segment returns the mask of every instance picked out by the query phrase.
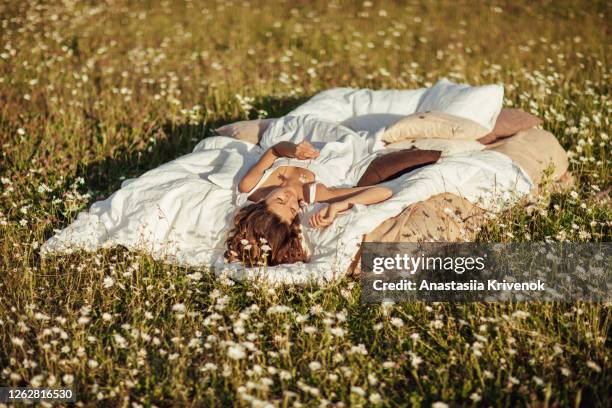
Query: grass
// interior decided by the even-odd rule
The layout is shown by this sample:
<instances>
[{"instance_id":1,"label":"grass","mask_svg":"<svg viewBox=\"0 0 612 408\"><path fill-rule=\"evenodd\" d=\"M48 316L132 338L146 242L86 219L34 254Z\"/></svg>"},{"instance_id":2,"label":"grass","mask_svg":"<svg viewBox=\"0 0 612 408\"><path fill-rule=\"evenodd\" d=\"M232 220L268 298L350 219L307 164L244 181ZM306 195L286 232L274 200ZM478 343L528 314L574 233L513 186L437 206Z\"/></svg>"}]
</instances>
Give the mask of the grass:
<instances>
[{"instance_id":1,"label":"grass","mask_svg":"<svg viewBox=\"0 0 612 408\"><path fill-rule=\"evenodd\" d=\"M612 316L609 303L529 303L523 304L461 303L362 305L358 284L347 279L325 288L271 288L215 280L207 274L156 263L146 255L115 249L41 260L37 251L41 243L88 206L118 188L123 178L134 177L188 151L217 125L241 119L284 114L316 92L330 87L411 88L429 86L442 76L474 84L504 82L506 106L520 107L541 117L571 155L571 169L577 181L574 190L547 196L530 212L518 207L491 221L478 238L484 241L566 240L573 241L609 241L611 220L609 139L611 110L609 61L611 5L606 1L454 1L432 2L246 1L50 2L1 0L0 4L0 320L0 386L73 385L81 405L132 406L203 405L278 406L361 405L402 406L458 405L609 406L611 393L610 328Z\"/></svg>"}]
</instances>

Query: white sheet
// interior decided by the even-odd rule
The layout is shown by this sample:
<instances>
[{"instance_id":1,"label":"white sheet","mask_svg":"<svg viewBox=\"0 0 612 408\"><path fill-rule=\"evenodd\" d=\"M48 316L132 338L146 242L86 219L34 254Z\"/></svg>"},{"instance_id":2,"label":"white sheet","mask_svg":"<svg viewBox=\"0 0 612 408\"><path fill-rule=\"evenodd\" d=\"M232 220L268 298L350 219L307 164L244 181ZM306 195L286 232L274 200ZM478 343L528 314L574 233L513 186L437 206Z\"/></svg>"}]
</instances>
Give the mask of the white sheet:
<instances>
[{"instance_id":1,"label":"white sheet","mask_svg":"<svg viewBox=\"0 0 612 408\"><path fill-rule=\"evenodd\" d=\"M478 86L472 86L465 84L456 84L450 81L446 78L442 78L433 86L426 91L421 98L417 107L417 112L437 111L446 113L475 121L489 130L493 130L497 119L502 109L504 89L501 84Z\"/></svg>"},{"instance_id":2,"label":"white sheet","mask_svg":"<svg viewBox=\"0 0 612 408\"><path fill-rule=\"evenodd\" d=\"M256 269L246 269L240 264L225 264L222 254L225 248L225 238L237 205L234 187L263 151L251 144L220 136L204 139L191 153L150 171L138 178L124 181L121 189L105 200L96 203L86 212L81 213L73 223L46 242L41 249L42 254L70 252L76 249L95 250L101 247L120 245L149 252L154 258L186 266L203 267L214 265L215 273L237 279L263 279L271 283L303 284L309 282L322 284L343 276L356 253L363 234L373 229L384 220L398 214L407 206L442 192L450 192L460 195L484 208L497 209L528 193L532 185L525 173L506 156L492 151L482 151L446 157L436 164L416 170L386 184L395 192L391 199L377 205L356 207L340 217L326 230L313 230L306 225L309 214L302 218L304 239L312 255L311 262ZM416 91L396 91L392 93L369 94L370 106L394 108L394 101L420 97ZM324 117L329 120L331 103L319 94L305 105L313 121ZM292 128L287 134L287 126L272 127L265 135L267 141L288 140L293 136L302 134L301 127ZM354 103L356 90L341 88L326 93ZM369 151L376 151L376 135L361 135L368 141L365 145ZM320 208L318 204L311 207L310 213ZM337 116L337 121L346 119L343 114ZM386 112L358 112L361 114Z\"/></svg>"},{"instance_id":3,"label":"white sheet","mask_svg":"<svg viewBox=\"0 0 612 408\"><path fill-rule=\"evenodd\" d=\"M138 178L123 181L122 188L106 199L93 204L89 210L81 213L73 223L47 241L40 250L43 255L55 252L68 253L80 249L91 251L99 248L120 245L149 252L157 259L162 259L188 266L203 266L212 264L224 249L224 232L229 224L236 207L233 203L235 199L232 188L257 158L257 148L247 143L224 137L214 137L207 140L191 153L163 165L144 174Z\"/></svg>"},{"instance_id":4,"label":"white sheet","mask_svg":"<svg viewBox=\"0 0 612 408\"><path fill-rule=\"evenodd\" d=\"M351 88L334 88L315 94L312 98L289 113L288 116L300 116L310 114L315 115L325 120L341 122L353 117L368 114L384 113L389 114L408 115L416 112L419 103L428 88L421 88L413 90L397 90L393 89L383 90L357 89Z\"/></svg>"}]
</instances>

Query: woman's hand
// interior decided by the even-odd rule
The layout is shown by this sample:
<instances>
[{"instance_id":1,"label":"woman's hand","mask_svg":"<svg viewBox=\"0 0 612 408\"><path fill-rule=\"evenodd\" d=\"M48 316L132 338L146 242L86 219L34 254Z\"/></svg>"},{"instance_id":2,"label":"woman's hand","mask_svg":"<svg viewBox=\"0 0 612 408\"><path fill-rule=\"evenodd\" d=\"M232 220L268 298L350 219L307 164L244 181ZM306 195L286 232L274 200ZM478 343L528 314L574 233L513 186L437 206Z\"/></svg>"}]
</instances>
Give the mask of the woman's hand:
<instances>
[{"instance_id":1,"label":"woman's hand","mask_svg":"<svg viewBox=\"0 0 612 408\"><path fill-rule=\"evenodd\" d=\"M313 159L318 157L319 153L308 141L303 141L296 145L295 150L295 158L303 160Z\"/></svg>"},{"instance_id":2,"label":"woman's hand","mask_svg":"<svg viewBox=\"0 0 612 408\"><path fill-rule=\"evenodd\" d=\"M342 201L331 204L312 215L309 221L310 226L317 229L322 229L327 227L332 224L338 213L339 213L349 208L350 204L346 202Z\"/></svg>"},{"instance_id":3,"label":"woman's hand","mask_svg":"<svg viewBox=\"0 0 612 408\"><path fill-rule=\"evenodd\" d=\"M318 196L327 195L326 200L332 201L342 197L347 197L338 201L334 201L328 206L322 209L311 217L309 221L310 226L314 228L325 228L331 225L337 214L352 207L356 204L366 205L375 204L389 199L394 194L390 188L382 186L372 186L374 187L346 189L321 189L324 194L317 194Z\"/></svg>"},{"instance_id":4,"label":"woman's hand","mask_svg":"<svg viewBox=\"0 0 612 408\"><path fill-rule=\"evenodd\" d=\"M298 159L303 160L313 159L319 156L319 152L307 141L303 141L296 145L290 142L281 142L275 145L272 149L274 153L277 157L283 157L294 158Z\"/></svg>"}]
</instances>

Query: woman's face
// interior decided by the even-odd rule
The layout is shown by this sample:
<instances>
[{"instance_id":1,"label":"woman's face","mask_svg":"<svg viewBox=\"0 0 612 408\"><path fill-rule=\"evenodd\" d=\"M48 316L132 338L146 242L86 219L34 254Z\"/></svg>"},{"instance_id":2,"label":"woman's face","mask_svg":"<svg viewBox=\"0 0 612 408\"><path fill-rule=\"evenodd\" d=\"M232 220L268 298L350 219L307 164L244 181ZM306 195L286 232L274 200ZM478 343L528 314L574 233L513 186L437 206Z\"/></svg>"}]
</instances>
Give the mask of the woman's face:
<instances>
[{"instance_id":1,"label":"woman's face","mask_svg":"<svg viewBox=\"0 0 612 408\"><path fill-rule=\"evenodd\" d=\"M265 199L269 210L279 216L283 222L290 224L298 214L300 208L297 195L292 188L286 186L277 188L271 191Z\"/></svg>"}]
</instances>

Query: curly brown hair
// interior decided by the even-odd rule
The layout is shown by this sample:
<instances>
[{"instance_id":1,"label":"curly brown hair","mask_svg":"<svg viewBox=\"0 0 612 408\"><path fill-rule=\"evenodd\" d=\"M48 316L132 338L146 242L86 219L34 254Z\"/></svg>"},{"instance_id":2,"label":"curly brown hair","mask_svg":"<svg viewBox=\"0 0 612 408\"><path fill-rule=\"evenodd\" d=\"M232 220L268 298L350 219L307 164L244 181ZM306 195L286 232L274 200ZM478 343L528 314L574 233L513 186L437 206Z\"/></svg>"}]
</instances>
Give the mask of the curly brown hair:
<instances>
[{"instance_id":1,"label":"curly brown hair","mask_svg":"<svg viewBox=\"0 0 612 408\"><path fill-rule=\"evenodd\" d=\"M274 265L308 261L308 257L302 246L300 235L300 228L299 217L295 217L291 224L285 223L274 213L269 210L266 201L261 201L241 208L234 217L234 225L230 232L226 242L227 248L223 256L230 262L244 262L246 266L254 267L262 260L270 267ZM270 248L267 252L261 249L266 243ZM263 243L261 238L265 239Z\"/></svg>"}]
</instances>

